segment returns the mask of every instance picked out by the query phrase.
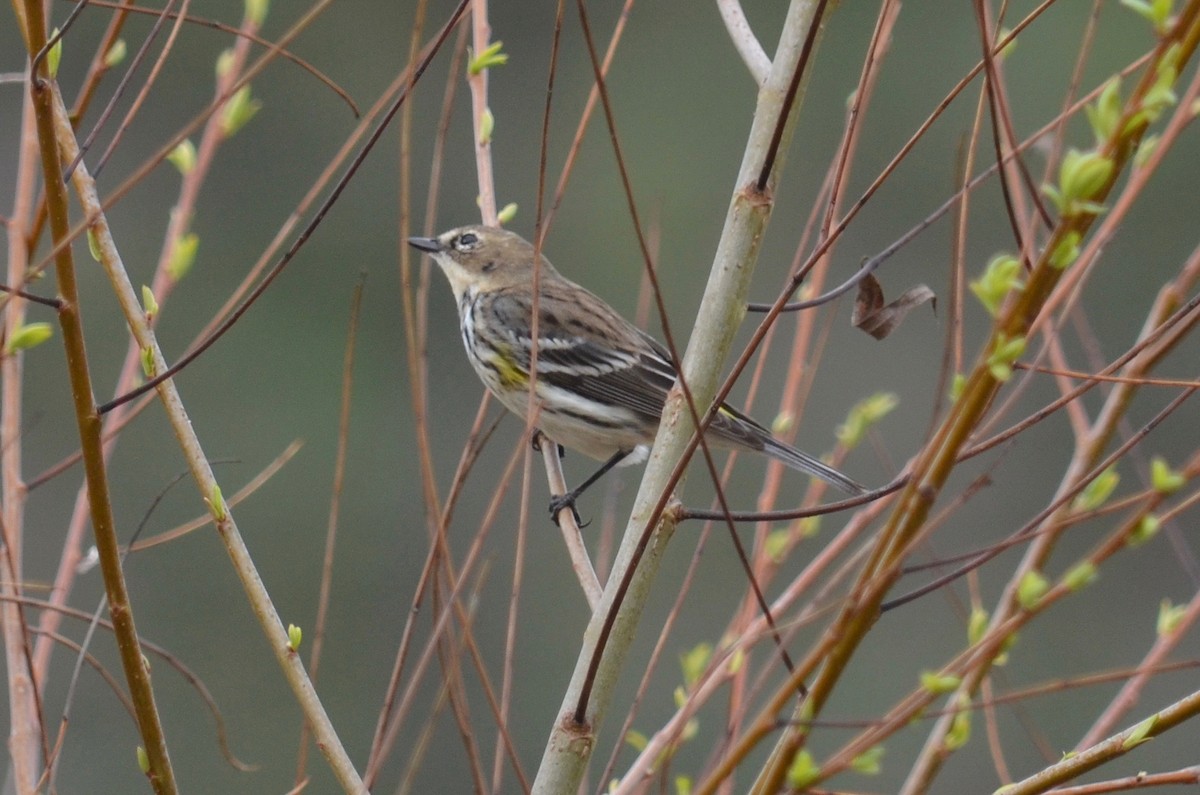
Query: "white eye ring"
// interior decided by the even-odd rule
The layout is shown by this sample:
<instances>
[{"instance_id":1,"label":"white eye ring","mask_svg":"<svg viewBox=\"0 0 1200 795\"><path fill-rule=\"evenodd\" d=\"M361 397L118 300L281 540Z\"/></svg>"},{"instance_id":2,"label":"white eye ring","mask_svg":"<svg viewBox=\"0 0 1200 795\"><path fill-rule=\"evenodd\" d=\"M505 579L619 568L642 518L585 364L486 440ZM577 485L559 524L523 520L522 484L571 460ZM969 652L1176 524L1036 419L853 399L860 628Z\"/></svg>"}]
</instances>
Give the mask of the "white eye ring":
<instances>
[{"instance_id":1,"label":"white eye ring","mask_svg":"<svg viewBox=\"0 0 1200 795\"><path fill-rule=\"evenodd\" d=\"M473 233L468 232L462 234L455 238L452 244L454 248L460 251L468 251L478 247L479 243L479 239L477 235Z\"/></svg>"}]
</instances>

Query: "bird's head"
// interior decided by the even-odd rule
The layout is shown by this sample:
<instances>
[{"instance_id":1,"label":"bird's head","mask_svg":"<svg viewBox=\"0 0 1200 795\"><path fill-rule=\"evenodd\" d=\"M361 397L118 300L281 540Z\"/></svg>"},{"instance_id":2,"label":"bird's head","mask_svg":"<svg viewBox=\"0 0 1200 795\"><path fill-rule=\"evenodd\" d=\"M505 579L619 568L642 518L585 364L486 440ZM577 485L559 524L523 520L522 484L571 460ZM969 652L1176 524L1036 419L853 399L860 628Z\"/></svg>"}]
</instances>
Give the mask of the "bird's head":
<instances>
[{"instance_id":1,"label":"bird's head","mask_svg":"<svg viewBox=\"0 0 1200 795\"><path fill-rule=\"evenodd\" d=\"M446 275L456 296L460 296L470 287L487 291L530 282L532 278L534 259L534 246L516 233L497 227L474 225L452 229L432 238L412 237L407 242L416 249L429 253ZM556 274L549 262L542 257L543 274Z\"/></svg>"}]
</instances>

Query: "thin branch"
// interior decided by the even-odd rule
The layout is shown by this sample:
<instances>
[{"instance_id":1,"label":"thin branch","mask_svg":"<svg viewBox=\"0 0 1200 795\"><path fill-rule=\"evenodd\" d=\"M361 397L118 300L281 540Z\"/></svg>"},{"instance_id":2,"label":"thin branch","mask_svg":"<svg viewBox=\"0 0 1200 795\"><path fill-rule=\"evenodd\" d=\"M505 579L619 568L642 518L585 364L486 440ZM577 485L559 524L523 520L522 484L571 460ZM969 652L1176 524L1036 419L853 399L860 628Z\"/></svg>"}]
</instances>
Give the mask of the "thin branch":
<instances>
[{"instance_id":1,"label":"thin branch","mask_svg":"<svg viewBox=\"0 0 1200 795\"><path fill-rule=\"evenodd\" d=\"M1177 725L1200 714L1200 691L1197 691L1154 713L1133 726L1043 769L1034 775L1005 788L1005 795L1032 795L1045 792L1055 785L1069 781L1100 765L1124 755L1142 743L1163 733Z\"/></svg>"},{"instance_id":2,"label":"thin branch","mask_svg":"<svg viewBox=\"0 0 1200 795\"><path fill-rule=\"evenodd\" d=\"M727 31L736 50L750 72L756 84L763 85L767 80L771 66L771 61L749 25L739 0L717 0L717 6Z\"/></svg>"},{"instance_id":3,"label":"thin branch","mask_svg":"<svg viewBox=\"0 0 1200 795\"><path fill-rule=\"evenodd\" d=\"M365 277L363 272L354 288L349 315L349 326L343 359L342 385L336 449L329 512L313 636L309 658L309 674L314 684L317 680L325 636L332 583L333 567L341 504L344 487L352 401L353 372ZM309 742L309 728L307 722L301 728L295 784L304 781Z\"/></svg>"},{"instance_id":4,"label":"thin branch","mask_svg":"<svg viewBox=\"0 0 1200 795\"><path fill-rule=\"evenodd\" d=\"M140 386L100 406L101 413L105 413L155 388L172 378L202 354L225 334L258 299L282 272L320 224L378 141L394 116L409 96L407 88L398 95L326 199L281 258L247 297L210 335L173 365L167 367L164 362L160 372ZM415 84L452 30L469 0L461 0L457 8L439 34L431 44L416 70L411 83Z\"/></svg>"},{"instance_id":5,"label":"thin branch","mask_svg":"<svg viewBox=\"0 0 1200 795\"><path fill-rule=\"evenodd\" d=\"M149 765L147 776L157 794L166 795L178 792L148 672L143 663L129 595L123 575L101 439L101 425L95 402L82 324L73 253L69 246L62 245L70 233L67 190L60 177L62 155L74 155L56 137L58 125L66 115L56 82L45 73L32 75L30 82L42 160L43 179L53 240L58 248L55 263L58 291L64 303L58 314L65 348L75 413L88 483L91 517L122 662L135 707ZM46 22L40 0L27 0L24 4L27 42L31 53L44 47Z\"/></svg>"}]
</instances>

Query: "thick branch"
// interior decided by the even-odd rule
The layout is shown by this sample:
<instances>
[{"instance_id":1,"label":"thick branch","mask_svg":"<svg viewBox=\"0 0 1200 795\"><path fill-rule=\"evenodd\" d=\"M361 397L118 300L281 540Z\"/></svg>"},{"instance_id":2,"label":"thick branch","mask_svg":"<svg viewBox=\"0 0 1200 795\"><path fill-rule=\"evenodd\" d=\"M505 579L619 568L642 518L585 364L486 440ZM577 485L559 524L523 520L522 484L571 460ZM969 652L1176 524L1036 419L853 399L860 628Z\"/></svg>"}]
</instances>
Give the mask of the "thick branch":
<instances>
[{"instance_id":1,"label":"thick branch","mask_svg":"<svg viewBox=\"0 0 1200 795\"><path fill-rule=\"evenodd\" d=\"M672 392L601 604L589 623L573 676L551 733L533 789L535 794L577 791L643 609L665 544L675 527L671 511L657 528L647 527L666 492L682 485L680 462L691 445L694 428L684 396L678 389ZM730 207L691 340L681 367L697 407L707 407L715 394L720 371L743 311L747 288L772 205L770 199L798 103L793 105L766 189L759 191L754 184L773 150L771 145L785 109L785 99L809 32L815 6L802 0L795 0L790 6L770 76L759 92L757 108ZM584 722L576 721L576 707L584 692L590 692ZM601 655L593 673L593 657Z\"/></svg>"}]
</instances>

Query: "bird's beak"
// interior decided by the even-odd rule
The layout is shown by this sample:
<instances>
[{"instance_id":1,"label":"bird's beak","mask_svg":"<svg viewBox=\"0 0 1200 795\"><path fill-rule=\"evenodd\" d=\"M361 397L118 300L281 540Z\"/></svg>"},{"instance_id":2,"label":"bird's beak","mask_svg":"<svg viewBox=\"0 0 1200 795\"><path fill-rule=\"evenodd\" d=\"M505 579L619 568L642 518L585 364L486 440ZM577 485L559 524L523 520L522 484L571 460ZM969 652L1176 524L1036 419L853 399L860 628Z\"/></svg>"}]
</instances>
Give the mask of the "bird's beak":
<instances>
[{"instance_id":1,"label":"bird's beak","mask_svg":"<svg viewBox=\"0 0 1200 795\"><path fill-rule=\"evenodd\" d=\"M437 238L411 237L407 240L409 245L421 251L432 253L436 253L442 250L442 244Z\"/></svg>"}]
</instances>

